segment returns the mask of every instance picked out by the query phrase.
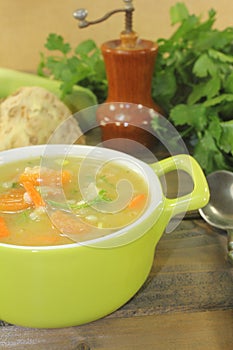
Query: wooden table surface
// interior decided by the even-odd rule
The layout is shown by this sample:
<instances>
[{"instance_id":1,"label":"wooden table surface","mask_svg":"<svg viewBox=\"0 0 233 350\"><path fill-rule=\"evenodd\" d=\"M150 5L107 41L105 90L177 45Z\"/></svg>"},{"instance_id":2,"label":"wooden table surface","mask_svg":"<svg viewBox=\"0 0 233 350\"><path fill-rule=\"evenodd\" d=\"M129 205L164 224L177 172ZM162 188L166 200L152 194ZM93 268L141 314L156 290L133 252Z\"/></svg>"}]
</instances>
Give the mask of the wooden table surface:
<instances>
[{"instance_id":1,"label":"wooden table surface","mask_svg":"<svg viewBox=\"0 0 233 350\"><path fill-rule=\"evenodd\" d=\"M126 350L152 349L165 350L197 350L201 349L206 350L231 350L233 343L233 268L226 260L226 236L221 232L211 228L200 219L184 219L174 231L175 232L164 234L157 247L153 266L150 274L146 282L139 292L129 302L116 312L102 319L89 324L75 327L59 329L29 329L1 323L0 332L0 349L35 350L115 350L119 349Z\"/></svg>"},{"instance_id":2,"label":"wooden table surface","mask_svg":"<svg viewBox=\"0 0 233 350\"><path fill-rule=\"evenodd\" d=\"M194 212L191 216L187 215L171 233L164 233L156 249L153 266L146 282L138 292L128 303L112 314L102 319L85 325L59 329L30 329L7 324L0 322L0 349L33 350L155 350L229 350L233 348L233 266L226 260L227 246L227 239L224 232L210 227Z\"/></svg>"}]
</instances>

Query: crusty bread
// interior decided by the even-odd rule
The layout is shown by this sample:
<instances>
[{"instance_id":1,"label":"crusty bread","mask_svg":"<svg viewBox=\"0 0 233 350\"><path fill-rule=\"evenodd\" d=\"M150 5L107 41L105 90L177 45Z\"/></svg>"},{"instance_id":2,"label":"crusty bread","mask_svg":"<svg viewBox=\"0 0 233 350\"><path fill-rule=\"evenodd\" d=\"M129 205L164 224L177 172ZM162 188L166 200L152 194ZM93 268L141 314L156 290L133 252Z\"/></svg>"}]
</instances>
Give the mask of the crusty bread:
<instances>
[{"instance_id":1,"label":"crusty bread","mask_svg":"<svg viewBox=\"0 0 233 350\"><path fill-rule=\"evenodd\" d=\"M0 103L0 150L4 150L12 148L38 144L59 143L71 144L76 143L85 144L85 139L78 123L64 103L55 95L43 88L39 87L23 87Z\"/></svg>"}]
</instances>

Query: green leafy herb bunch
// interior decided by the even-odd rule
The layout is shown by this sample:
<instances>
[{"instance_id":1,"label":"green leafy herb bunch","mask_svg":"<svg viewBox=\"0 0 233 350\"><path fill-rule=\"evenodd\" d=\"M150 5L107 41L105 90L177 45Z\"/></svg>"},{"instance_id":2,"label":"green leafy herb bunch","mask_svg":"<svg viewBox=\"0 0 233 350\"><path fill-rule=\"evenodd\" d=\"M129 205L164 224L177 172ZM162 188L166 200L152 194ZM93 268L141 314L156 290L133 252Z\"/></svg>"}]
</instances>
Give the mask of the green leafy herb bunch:
<instances>
[{"instance_id":1,"label":"green leafy herb bunch","mask_svg":"<svg viewBox=\"0 0 233 350\"><path fill-rule=\"evenodd\" d=\"M177 128L191 149L194 156L207 174L218 169L228 169L233 170L233 50L233 26L222 31L214 28L217 13L210 9L207 20L202 20L201 16L197 16L189 13L184 3L178 3L170 9L171 24L178 27L169 39L158 39L159 51L153 76L152 95L161 106L170 120Z\"/></svg>"}]
</instances>

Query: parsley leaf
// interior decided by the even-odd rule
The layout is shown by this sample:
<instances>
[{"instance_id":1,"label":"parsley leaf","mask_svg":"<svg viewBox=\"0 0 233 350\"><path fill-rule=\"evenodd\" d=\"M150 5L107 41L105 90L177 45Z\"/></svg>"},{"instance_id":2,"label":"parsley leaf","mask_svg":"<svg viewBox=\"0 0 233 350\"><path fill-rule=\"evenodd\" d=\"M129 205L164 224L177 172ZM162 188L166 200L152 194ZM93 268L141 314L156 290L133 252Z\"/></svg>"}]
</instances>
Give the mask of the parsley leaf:
<instances>
[{"instance_id":1,"label":"parsley leaf","mask_svg":"<svg viewBox=\"0 0 233 350\"><path fill-rule=\"evenodd\" d=\"M63 36L52 33L50 33L44 46L49 50L48 56L41 52L40 59L37 71L39 75L62 81L60 88L61 90L61 99L62 99L72 92L73 86L77 84L86 88L89 88L96 96L99 103L105 101L107 94L107 82L105 68L103 58L100 50L93 40L87 40L80 43L77 47L73 49L70 44L65 42Z\"/></svg>"},{"instance_id":2,"label":"parsley leaf","mask_svg":"<svg viewBox=\"0 0 233 350\"><path fill-rule=\"evenodd\" d=\"M194 153L195 157L201 166L205 169L207 173L211 172L213 168L223 168L227 169L228 167L222 153L221 152L217 146L215 141L211 133L207 130L206 130L203 136L199 141L194 150Z\"/></svg>"},{"instance_id":3,"label":"parsley leaf","mask_svg":"<svg viewBox=\"0 0 233 350\"><path fill-rule=\"evenodd\" d=\"M66 210L69 208L76 210L78 210L89 207L96 204L104 202L111 202L112 200L109 196L108 198L107 191L103 189L99 191L98 194L93 200L80 202L71 204L67 203L64 206L64 203L59 202L51 200L46 201L53 207L62 209Z\"/></svg>"},{"instance_id":4,"label":"parsley leaf","mask_svg":"<svg viewBox=\"0 0 233 350\"><path fill-rule=\"evenodd\" d=\"M217 71L217 68L214 62L209 56L207 53L205 53L201 55L200 56L194 63L193 70L194 75L195 75L200 78L208 77L209 73L212 76L216 75Z\"/></svg>"},{"instance_id":5,"label":"parsley leaf","mask_svg":"<svg viewBox=\"0 0 233 350\"><path fill-rule=\"evenodd\" d=\"M209 100L213 97L217 96L221 87L221 80L217 75L210 80L205 81L207 82L202 82L194 86L192 91L188 97L187 102L189 104L193 104L202 100L202 98L207 98L207 100Z\"/></svg>"},{"instance_id":6,"label":"parsley leaf","mask_svg":"<svg viewBox=\"0 0 233 350\"><path fill-rule=\"evenodd\" d=\"M220 142L220 146L222 150L223 150L227 153L231 153L229 154L233 155L233 136L232 138L233 132L233 120L230 121L221 123L222 131Z\"/></svg>"},{"instance_id":7,"label":"parsley leaf","mask_svg":"<svg viewBox=\"0 0 233 350\"><path fill-rule=\"evenodd\" d=\"M180 22L181 21L185 19L189 16L189 13L186 7L183 3L177 3L177 5L176 6L172 6L170 10L170 14L171 22L173 25Z\"/></svg>"},{"instance_id":8,"label":"parsley leaf","mask_svg":"<svg viewBox=\"0 0 233 350\"><path fill-rule=\"evenodd\" d=\"M198 131L200 131L204 129L207 123L207 120L206 109L203 105L199 104L193 105L191 106L183 104L180 104L173 108L170 115L172 122L173 120L176 125L184 125L186 124L193 127Z\"/></svg>"},{"instance_id":9,"label":"parsley leaf","mask_svg":"<svg viewBox=\"0 0 233 350\"><path fill-rule=\"evenodd\" d=\"M52 33L48 36L45 46L48 50L57 50L65 54L69 53L71 50L71 48L69 43L65 43L63 37L59 35Z\"/></svg>"}]
</instances>

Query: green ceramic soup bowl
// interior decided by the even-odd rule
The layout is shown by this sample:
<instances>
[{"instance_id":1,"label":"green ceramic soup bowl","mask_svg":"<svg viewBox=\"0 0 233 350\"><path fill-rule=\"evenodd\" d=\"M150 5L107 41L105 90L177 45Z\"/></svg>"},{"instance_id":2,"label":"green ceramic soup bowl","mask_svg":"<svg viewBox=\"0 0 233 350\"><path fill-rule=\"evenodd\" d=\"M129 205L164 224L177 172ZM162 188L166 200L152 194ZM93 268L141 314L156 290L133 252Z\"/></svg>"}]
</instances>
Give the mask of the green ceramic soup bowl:
<instances>
[{"instance_id":1,"label":"green ceramic soup bowl","mask_svg":"<svg viewBox=\"0 0 233 350\"><path fill-rule=\"evenodd\" d=\"M110 149L76 145L72 146L59 145L55 146L34 146L0 152L0 164L33 157L41 156L45 154L61 156L68 152L73 155L86 157L95 150L94 156L103 160L115 159L132 166L143 175L149 186L149 197L146 210L137 221L113 233L98 239L80 243L75 243L58 246L20 246L0 243L0 274L1 278L0 299L0 319L13 324L29 327L44 328L54 328L81 325L101 318L111 313L127 302L140 288L148 277L153 261L156 246L171 218L177 214L203 207L207 204L209 197L208 186L204 175L199 165L191 156L183 154L174 156L149 165L131 156ZM190 193L172 199L165 196L160 179L162 175L178 169L187 172L193 180L193 187Z\"/></svg>"}]
</instances>

